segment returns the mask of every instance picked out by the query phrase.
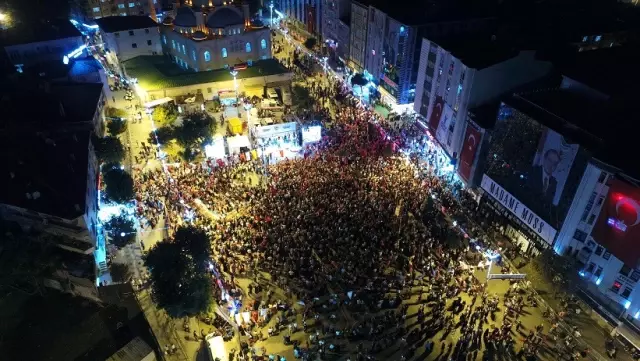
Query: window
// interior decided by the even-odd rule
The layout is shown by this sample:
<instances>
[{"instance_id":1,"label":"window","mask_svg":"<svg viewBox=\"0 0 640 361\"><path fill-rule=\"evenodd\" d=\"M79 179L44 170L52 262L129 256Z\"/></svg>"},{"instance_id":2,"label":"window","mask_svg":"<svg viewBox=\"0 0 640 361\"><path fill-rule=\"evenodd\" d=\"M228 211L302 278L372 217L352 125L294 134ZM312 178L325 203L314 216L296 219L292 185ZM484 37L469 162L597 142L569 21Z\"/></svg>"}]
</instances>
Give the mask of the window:
<instances>
[{"instance_id":1,"label":"window","mask_svg":"<svg viewBox=\"0 0 640 361\"><path fill-rule=\"evenodd\" d=\"M625 276L629 276L629 275L631 272L632 271L631 268L625 265L623 265L620 270L619 273Z\"/></svg>"},{"instance_id":2,"label":"window","mask_svg":"<svg viewBox=\"0 0 640 361\"><path fill-rule=\"evenodd\" d=\"M597 194L596 192L592 192L586 207L582 215L581 219L582 221L586 221L587 217L589 214L593 206Z\"/></svg>"},{"instance_id":3,"label":"window","mask_svg":"<svg viewBox=\"0 0 640 361\"><path fill-rule=\"evenodd\" d=\"M94 7L93 10L93 12L100 12L100 8L98 7Z\"/></svg>"},{"instance_id":4,"label":"window","mask_svg":"<svg viewBox=\"0 0 640 361\"><path fill-rule=\"evenodd\" d=\"M182 50L183 54L187 55L186 54L186 48L184 44L182 44Z\"/></svg>"},{"instance_id":5,"label":"window","mask_svg":"<svg viewBox=\"0 0 640 361\"><path fill-rule=\"evenodd\" d=\"M115 35L116 39L117 38L121 35L117 32L113 34Z\"/></svg>"},{"instance_id":6,"label":"window","mask_svg":"<svg viewBox=\"0 0 640 361\"><path fill-rule=\"evenodd\" d=\"M599 35L595 37L595 41L598 42L601 40L601 36Z\"/></svg>"},{"instance_id":7,"label":"window","mask_svg":"<svg viewBox=\"0 0 640 361\"><path fill-rule=\"evenodd\" d=\"M132 43L132 48L137 48L137 44L136 43Z\"/></svg>"},{"instance_id":8,"label":"window","mask_svg":"<svg viewBox=\"0 0 640 361\"><path fill-rule=\"evenodd\" d=\"M151 40L147 40L147 45L150 46L152 45L152 41Z\"/></svg>"},{"instance_id":9,"label":"window","mask_svg":"<svg viewBox=\"0 0 640 361\"><path fill-rule=\"evenodd\" d=\"M595 215L593 214L591 215L590 215L588 220L588 224L591 225L594 223L595 219Z\"/></svg>"},{"instance_id":10,"label":"window","mask_svg":"<svg viewBox=\"0 0 640 361\"><path fill-rule=\"evenodd\" d=\"M129 8L131 8L135 7L135 3L134 2L130 2L129 4Z\"/></svg>"},{"instance_id":11,"label":"window","mask_svg":"<svg viewBox=\"0 0 640 361\"><path fill-rule=\"evenodd\" d=\"M612 286L610 290L617 294L622 286L623 285L619 282L615 281Z\"/></svg>"},{"instance_id":12,"label":"window","mask_svg":"<svg viewBox=\"0 0 640 361\"><path fill-rule=\"evenodd\" d=\"M148 34L150 33L150 30L149 29L145 29L145 33Z\"/></svg>"},{"instance_id":13,"label":"window","mask_svg":"<svg viewBox=\"0 0 640 361\"><path fill-rule=\"evenodd\" d=\"M631 288L627 287L626 286L624 290L620 295L621 297L627 299L630 295L632 291Z\"/></svg>"},{"instance_id":14,"label":"window","mask_svg":"<svg viewBox=\"0 0 640 361\"><path fill-rule=\"evenodd\" d=\"M195 50L192 50L192 59L195 61L197 61L197 57L196 52Z\"/></svg>"},{"instance_id":15,"label":"window","mask_svg":"<svg viewBox=\"0 0 640 361\"><path fill-rule=\"evenodd\" d=\"M606 174L605 172L601 172L601 173L598 179L598 183L604 183L604 182L606 178Z\"/></svg>"},{"instance_id":16,"label":"window","mask_svg":"<svg viewBox=\"0 0 640 361\"><path fill-rule=\"evenodd\" d=\"M222 48L221 53L223 58L227 58L228 55L227 50L226 48Z\"/></svg>"},{"instance_id":17,"label":"window","mask_svg":"<svg viewBox=\"0 0 640 361\"><path fill-rule=\"evenodd\" d=\"M638 282L636 281L640 280L640 271L636 270L633 270L632 275L631 273L630 279L635 282Z\"/></svg>"},{"instance_id":18,"label":"window","mask_svg":"<svg viewBox=\"0 0 640 361\"><path fill-rule=\"evenodd\" d=\"M124 9L125 7L125 5L123 4L118 4L118 8L120 9Z\"/></svg>"},{"instance_id":19,"label":"window","mask_svg":"<svg viewBox=\"0 0 640 361\"><path fill-rule=\"evenodd\" d=\"M207 88L207 93L212 93L212 88L210 87Z\"/></svg>"},{"instance_id":20,"label":"window","mask_svg":"<svg viewBox=\"0 0 640 361\"><path fill-rule=\"evenodd\" d=\"M261 49L263 49L263 50L267 48L267 43L265 39L261 39Z\"/></svg>"},{"instance_id":21,"label":"window","mask_svg":"<svg viewBox=\"0 0 640 361\"><path fill-rule=\"evenodd\" d=\"M609 260L611 256L611 253L606 251L605 251L602 257L604 258L602 259Z\"/></svg>"},{"instance_id":22,"label":"window","mask_svg":"<svg viewBox=\"0 0 640 361\"><path fill-rule=\"evenodd\" d=\"M245 45L245 50L247 53L251 52L251 45L248 41Z\"/></svg>"},{"instance_id":23,"label":"window","mask_svg":"<svg viewBox=\"0 0 640 361\"><path fill-rule=\"evenodd\" d=\"M583 42L587 42L588 40L588 36L584 36L582 40Z\"/></svg>"},{"instance_id":24,"label":"window","mask_svg":"<svg viewBox=\"0 0 640 361\"><path fill-rule=\"evenodd\" d=\"M134 32L135 31L131 30L128 32L130 36L134 36Z\"/></svg>"},{"instance_id":25,"label":"window","mask_svg":"<svg viewBox=\"0 0 640 361\"><path fill-rule=\"evenodd\" d=\"M207 63L208 62L211 60L211 56L209 51L205 51L204 54L204 59Z\"/></svg>"},{"instance_id":26,"label":"window","mask_svg":"<svg viewBox=\"0 0 640 361\"><path fill-rule=\"evenodd\" d=\"M598 267L594 274L595 277L599 277L602 273L603 269L603 267L599 266Z\"/></svg>"},{"instance_id":27,"label":"window","mask_svg":"<svg viewBox=\"0 0 640 361\"><path fill-rule=\"evenodd\" d=\"M586 273L592 273L596 266L594 263L590 263L586 269Z\"/></svg>"},{"instance_id":28,"label":"window","mask_svg":"<svg viewBox=\"0 0 640 361\"><path fill-rule=\"evenodd\" d=\"M175 40L170 41L172 42L172 47L175 51L176 48L176 45Z\"/></svg>"},{"instance_id":29,"label":"window","mask_svg":"<svg viewBox=\"0 0 640 361\"><path fill-rule=\"evenodd\" d=\"M594 253L599 256L601 256L604 250L604 248L600 246L599 245L596 249L596 251Z\"/></svg>"},{"instance_id":30,"label":"window","mask_svg":"<svg viewBox=\"0 0 640 361\"><path fill-rule=\"evenodd\" d=\"M604 198L602 195L601 197L599 197L597 202L596 205L596 206L600 206L603 202Z\"/></svg>"},{"instance_id":31,"label":"window","mask_svg":"<svg viewBox=\"0 0 640 361\"><path fill-rule=\"evenodd\" d=\"M587 233L582 231L578 229L577 228L575 232L573 238L579 241L579 242L583 242L586 240L587 234Z\"/></svg>"},{"instance_id":32,"label":"window","mask_svg":"<svg viewBox=\"0 0 640 361\"><path fill-rule=\"evenodd\" d=\"M167 40L165 35L162 35L162 40L165 45L167 44Z\"/></svg>"}]
</instances>

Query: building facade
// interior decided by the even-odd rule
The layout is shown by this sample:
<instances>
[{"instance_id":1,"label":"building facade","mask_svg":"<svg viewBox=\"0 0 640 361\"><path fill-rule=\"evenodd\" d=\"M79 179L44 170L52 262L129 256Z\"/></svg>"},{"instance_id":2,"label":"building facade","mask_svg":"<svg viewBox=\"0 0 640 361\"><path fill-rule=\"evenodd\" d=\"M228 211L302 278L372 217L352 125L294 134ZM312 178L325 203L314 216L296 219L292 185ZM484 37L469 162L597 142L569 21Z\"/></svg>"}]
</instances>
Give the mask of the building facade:
<instances>
[{"instance_id":1,"label":"building facade","mask_svg":"<svg viewBox=\"0 0 640 361\"><path fill-rule=\"evenodd\" d=\"M367 41L368 17L368 6L362 4L352 0L351 5L350 36L349 49L348 66L353 70L357 72L363 72L365 68Z\"/></svg>"},{"instance_id":2,"label":"building facade","mask_svg":"<svg viewBox=\"0 0 640 361\"><path fill-rule=\"evenodd\" d=\"M459 163L463 137L467 131L468 110L495 99L523 85L545 76L551 71L552 67L550 63L537 60L533 51L516 52L508 49L495 48L492 42L482 50L480 39L474 39L473 48L480 51L479 57L467 56L466 44L453 44L447 49L427 39L422 39L419 64L417 73L416 94L413 109L425 118L431 131L451 159ZM461 177L467 185L474 180L466 169Z\"/></svg>"},{"instance_id":3,"label":"building facade","mask_svg":"<svg viewBox=\"0 0 640 361\"><path fill-rule=\"evenodd\" d=\"M290 21L290 25L297 29L302 30L306 33L320 37L322 36L322 30L323 0L280 0L279 9Z\"/></svg>"},{"instance_id":4,"label":"building facade","mask_svg":"<svg viewBox=\"0 0 640 361\"><path fill-rule=\"evenodd\" d=\"M351 9L349 0L323 0L322 7L322 15L321 19L322 23L322 38L324 41L332 56L336 56L338 46L339 46L340 19L348 17Z\"/></svg>"},{"instance_id":5,"label":"building facade","mask_svg":"<svg viewBox=\"0 0 640 361\"><path fill-rule=\"evenodd\" d=\"M271 58L271 43L270 30L263 26L255 26L250 23L248 6L244 4L242 8L231 6L218 6L206 12L196 12L190 8L182 7L177 10L176 17L167 25L163 25L161 33L163 52L168 55L178 64L184 68L201 71L233 67L234 65L252 62Z\"/></svg>"},{"instance_id":6,"label":"building facade","mask_svg":"<svg viewBox=\"0 0 640 361\"><path fill-rule=\"evenodd\" d=\"M157 0L85 0L84 7L84 14L87 19L98 19L103 17L118 16L133 16L148 15L155 19L155 14L160 12L161 5L159 4Z\"/></svg>"},{"instance_id":7,"label":"building facade","mask_svg":"<svg viewBox=\"0 0 640 361\"><path fill-rule=\"evenodd\" d=\"M348 19L340 19L338 26L338 36L337 41L338 41L336 54L337 54L339 60L345 65L347 64L349 56L350 46L350 36L351 32L350 25Z\"/></svg>"},{"instance_id":8,"label":"building facade","mask_svg":"<svg viewBox=\"0 0 640 361\"><path fill-rule=\"evenodd\" d=\"M100 31L100 35L104 43L108 61L113 64L118 64L123 61L139 56L146 55L157 55L162 53L162 47L160 43L160 38L158 25L149 16L129 16L123 17L114 16L95 19Z\"/></svg>"}]
</instances>

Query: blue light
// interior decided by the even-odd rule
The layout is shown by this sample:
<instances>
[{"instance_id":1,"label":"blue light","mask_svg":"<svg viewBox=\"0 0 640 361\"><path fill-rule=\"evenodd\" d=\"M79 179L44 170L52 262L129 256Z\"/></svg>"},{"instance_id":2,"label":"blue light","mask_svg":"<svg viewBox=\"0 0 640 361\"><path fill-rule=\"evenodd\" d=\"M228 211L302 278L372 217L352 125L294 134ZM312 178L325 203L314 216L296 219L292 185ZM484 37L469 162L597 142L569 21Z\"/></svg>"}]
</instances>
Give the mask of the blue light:
<instances>
[{"instance_id":1,"label":"blue light","mask_svg":"<svg viewBox=\"0 0 640 361\"><path fill-rule=\"evenodd\" d=\"M403 26L400 27L400 32L403 33L405 31L405 27Z\"/></svg>"},{"instance_id":2,"label":"blue light","mask_svg":"<svg viewBox=\"0 0 640 361\"><path fill-rule=\"evenodd\" d=\"M63 57L63 62L64 64L68 64L70 59L76 58L80 56L87 47L86 45L82 45L76 49Z\"/></svg>"},{"instance_id":3,"label":"blue light","mask_svg":"<svg viewBox=\"0 0 640 361\"><path fill-rule=\"evenodd\" d=\"M624 309L629 309L630 305L631 305L631 301L627 300L625 303L624 307L626 308Z\"/></svg>"},{"instance_id":4,"label":"blue light","mask_svg":"<svg viewBox=\"0 0 640 361\"><path fill-rule=\"evenodd\" d=\"M580 271L579 274L581 277L585 277L585 272L584 271Z\"/></svg>"},{"instance_id":5,"label":"blue light","mask_svg":"<svg viewBox=\"0 0 640 361\"><path fill-rule=\"evenodd\" d=\"M596 281L596 285L600 285L602 280L602 277L598 278Z\"/></svg>"}]
</instances>

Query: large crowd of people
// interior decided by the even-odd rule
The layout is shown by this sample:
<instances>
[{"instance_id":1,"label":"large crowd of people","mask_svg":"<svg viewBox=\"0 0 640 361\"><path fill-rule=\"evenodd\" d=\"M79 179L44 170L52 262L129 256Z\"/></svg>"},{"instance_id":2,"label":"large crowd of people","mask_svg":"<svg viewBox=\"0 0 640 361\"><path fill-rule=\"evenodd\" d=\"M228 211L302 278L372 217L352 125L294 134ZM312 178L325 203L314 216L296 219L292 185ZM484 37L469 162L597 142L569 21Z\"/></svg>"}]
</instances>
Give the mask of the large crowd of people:
<instances>
[{"instance_id":1,"label":"large crowd of people","mask_svg":"<svg viewBox=\"0 0 640 361\"><path fill-rule=\"evenodd\" d=\"M477 276L485 256L469 245L472 233L476 244L488 243L490 226L479 212L469 218L466 208L478 205L444 169L447 162L415 121L387 122L346 96L339 103L324 100L318 110L336 115L326 122L326 133L318 144L305 148L303 157L263 166L259 159L242 161L232 157L216 162L173 165L139 174L136 180L138 214L144 227L154 227L163 216L169 237L179 225L190 223L205 229L211 239L212 263L215 267L216 300L224 299L231 319L234 312L266 310L255 322L241 323L242 346L237 355L248 360L266 357L282 361L283 356L258 346L268 337L281 337L300 359L403 360L438 353L438 359L465 360L497 358L534 358L553 351L560 358L575 358L575 348L552 349L548 342L544 325L526 328L521 321L536 304L530 294L515 283L502 298L492 294ZM325 84L310 82L314 95L334 98L348 90L338 82ZM470 233L461 233L451 222L455 217ZM242 289L239 278L250 279L248 288Z\"/></svg>"}]
</instances>

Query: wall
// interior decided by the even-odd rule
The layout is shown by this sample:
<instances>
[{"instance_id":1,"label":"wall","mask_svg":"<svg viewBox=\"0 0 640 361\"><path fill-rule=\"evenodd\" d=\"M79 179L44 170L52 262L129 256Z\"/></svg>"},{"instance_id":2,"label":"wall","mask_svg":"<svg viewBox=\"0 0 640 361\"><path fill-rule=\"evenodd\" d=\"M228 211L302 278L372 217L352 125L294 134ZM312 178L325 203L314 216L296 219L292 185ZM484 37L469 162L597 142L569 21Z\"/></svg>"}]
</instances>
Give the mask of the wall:
<instances>
[{"instance_id":1,"label":"wall","mask_svg":"<svg viewBox=\"0 0 640 361\"><path fill-rule=\"evenodd\" d=\"M482 104L515 87L532 81L540 78L546 75L551 71L552 67L551 63L535 60L535 51L522 51L519 55L515 57L489 67L484 69L479 70L473 85L473 93L468 103L471 107Z\"/></svg>"},{"instance_id":2,"label":"wall","mask_svg":"<svg viewBox=\"0 0 640 361\"><path fill-rule=\"evenodd\" d=\"M349 24L345 24L341 19L338 26L338 45L337 52L338 56L342 58L346 62L349 56L350 40L350 29Z\"/></svg>"},{"instance_id":3,"label":"wall","mask_svg":"<svg viewBox=\"0 0 640 361\"><path fill-rule=\"evenodd\" d=\"M134 1L130 0L109 0L105 1L99 0L88 0L87 3L88 4L87 15L90 18L96 19L101 17L114 16L118 16L150 14L149 0L138 0ZM152 0L156 8L156 12L159 12L160 8L160 4L156 0Z\"/></svg>"},{"instance_id":4,"label":"wall","mask_svg":"<svg viewBox=\"0 0 640 361\"><path fill-rule=\"evenodd\" d=\"M45 61L62 61L62 58L84 44L82 37L73 37L55 40L13 45L5 47L5 51L13 65L17 65L22 64L26 66Z\"/></svg>"},{"instance_id":5,"label":"wall","mask_svg":"<svg viewBox=\"0 0 640 361\"><path fill-rule=\"evenodd\" d=\"M350 64L349 65L357 71L362 71L364 68L366 56L365 51L367 44L367 40L368 8L356 3L352 3L351 6L350 42L349 59Z\"/></svg>"},{"instance_id":6,"label":"wall","mask_svg":"<svg viewBox=\"0 0 640 361\"><path fill-rule=\"evenodd\" d=\"M218 69L224 68L226 65L231 66L251 60L254 61L271 58L271 40L270 33L268 28L243 32L237 35L230 35L222 37L218 39L201 41L195 41L168 28L163 28L161 40L163 48L163 52L171 55L174 62L182 65L186 64L186 67L198 71ZM207 62L205 59L205 52L209 52L211 61ZM246 43L250 44L251 51L246 53ZM226 50L227 58L223 57L223 49ZM265 48L262 47L262 40L265 40ZM182 45L186 47L182 53ZM176 48L172 48L175 41ZM177 50L178 46L180 46L180 51ZM176 62L176 58L181 60Z\"/></svg>"},{"instance_id":7,"label":"wall","mask_svg":"<svg viewBox=\"0 0 640 361\"><path fill-rule=\"evenodd\" d=\"M103 33L103 40L106 39L105 43L107 44L109 51L115 52L119 61L124 61L138 56L147 55L156 55L162 53L162 48L160 42L159 30L156 26L152 28L131 30L112 33ZM134 48L134 43L136 47Z\"/></svg>"},{"instance_id":8,"label":"wall","mask_svg":"<svg viewBox=\"0 0 640 361\"><path fill-rule=\"evenodd\" d=\"M373 77L377 83L383 74L383 62L384 40L387 29L386 30L387 20L387 15L383 12L372 7L369 6L367 20L367 33L366 47L364 52L365 58L365 68Z\"/></svg>"}]
</instances>

